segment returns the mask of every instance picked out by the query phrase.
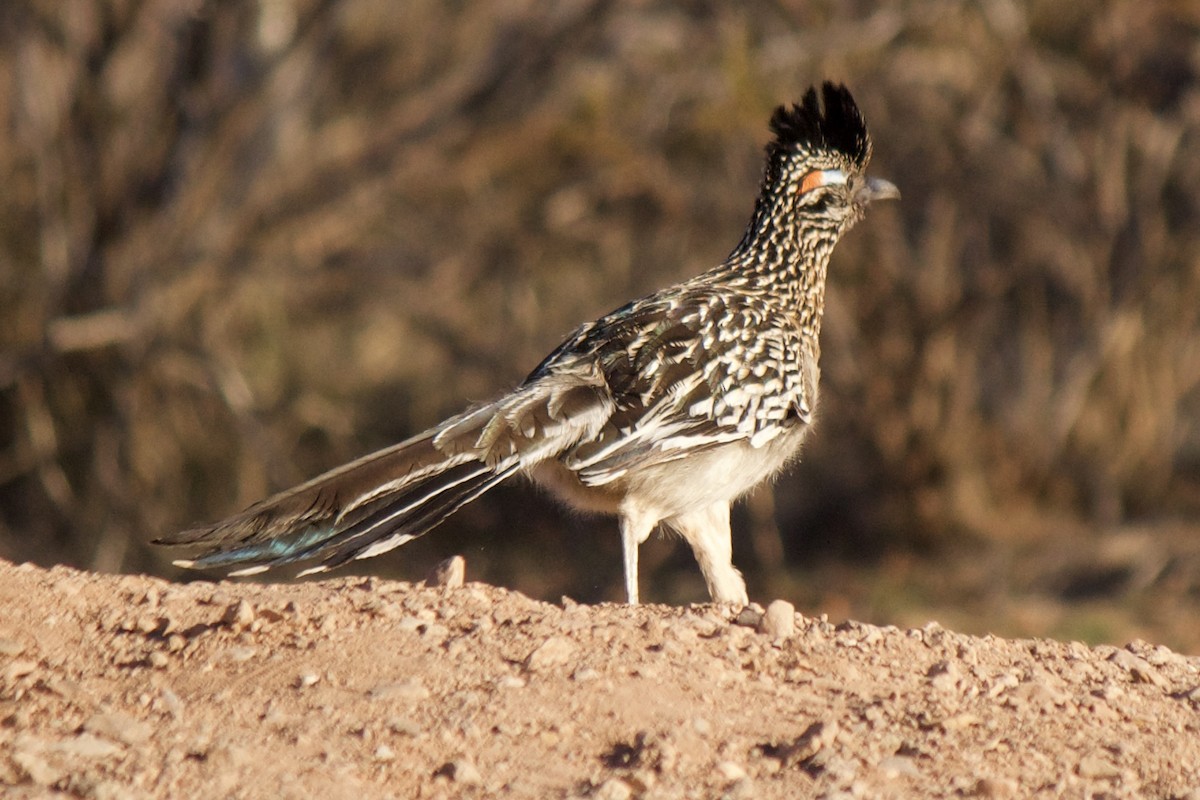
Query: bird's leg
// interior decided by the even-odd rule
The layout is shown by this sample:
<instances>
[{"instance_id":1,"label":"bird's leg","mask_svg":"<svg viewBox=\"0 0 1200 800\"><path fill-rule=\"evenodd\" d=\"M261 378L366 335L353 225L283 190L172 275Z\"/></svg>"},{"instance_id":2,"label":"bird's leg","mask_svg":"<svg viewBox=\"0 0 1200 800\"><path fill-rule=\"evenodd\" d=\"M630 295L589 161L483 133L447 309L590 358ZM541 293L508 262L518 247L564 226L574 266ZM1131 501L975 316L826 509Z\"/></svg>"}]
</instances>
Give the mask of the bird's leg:
<instances>
[{"instance_id":1,"label":"bird's leg","mask_svg":"<svg viewBox=\"0 0 1200 800\"><path fill-rule=\"evenodd\" d=\"M639 604L638 571L638 554L639 546L648 539L658 521L656 518L638 510L624 510L620 517L620 525L623 549L627 602L632 605Z\"/></svg>"},{"instance_id":2,"label":"bird's leg","mask_svg":"<svg viewBox=\"0 0 1200 800\"><path fill-rule=\"evenodd\" d=\"M680 533L690 544L704 576L711 598L715 602L745 606L749 602L743 576L732 564L731 532L729 518L730 511L728 502L720 501L698 510L678 515L665 522Z\"/></svg>"}]
</instances>

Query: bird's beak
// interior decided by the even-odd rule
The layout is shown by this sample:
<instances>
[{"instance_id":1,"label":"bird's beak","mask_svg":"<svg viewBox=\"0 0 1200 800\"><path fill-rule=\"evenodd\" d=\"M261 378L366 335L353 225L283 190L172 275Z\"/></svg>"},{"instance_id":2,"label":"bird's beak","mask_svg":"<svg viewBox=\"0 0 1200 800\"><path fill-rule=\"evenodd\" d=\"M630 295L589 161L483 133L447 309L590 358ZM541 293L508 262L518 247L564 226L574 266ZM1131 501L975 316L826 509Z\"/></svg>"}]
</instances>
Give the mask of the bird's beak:
<instances>
[{"instance_id":1,"label":"bird's beak","mask_svg":"<svg viewBox=\"0 0 1200 800\"><path fill-rule=\"evenodd\" d=\"M858 204L863 205L876 201L890 199L900 199L900 190L892 183L884 179L868 177L855 194L855 199Z\"/></svg>"}]
</instances>

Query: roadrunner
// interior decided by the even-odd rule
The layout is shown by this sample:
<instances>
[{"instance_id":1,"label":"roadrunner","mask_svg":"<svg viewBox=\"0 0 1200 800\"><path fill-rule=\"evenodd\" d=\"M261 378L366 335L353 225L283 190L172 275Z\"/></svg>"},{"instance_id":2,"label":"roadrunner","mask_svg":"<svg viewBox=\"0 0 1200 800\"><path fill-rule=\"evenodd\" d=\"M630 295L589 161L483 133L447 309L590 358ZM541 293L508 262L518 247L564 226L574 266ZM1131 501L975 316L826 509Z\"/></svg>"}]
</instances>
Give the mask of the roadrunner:
<instances>
[{"instance_id":1,"label":"roadrunner","mask_svg":"<svg viewBox=\"0 0 1200 800\"><path fill-rule=\"evenodd\" d=\"M839 238L862 217L871 201L900 196L893 183L863 174L873 150L862 116L846 88L826 82L820 91L810 88L800 104L776 109L771 119L764 181L750 222L735 250L716 269L629 303L575 331L510 394L451 418L428 431L262 501L221 522L163 537L161 544L203 546L202 555L175 563L190 568L237 568L230 574L245 575L296 562L317 562L300 574L321 572L354 560L377 556L421 536L463 506L514 474L525 474L576 508L619 516L628 603L638 603L638 548L661 522L691 544L713 602L746 604L744 578L731 562L730 503L778 471L796 455L812 422L817 400L819 342L828 260Z\"/></svg>"}]
</instances>

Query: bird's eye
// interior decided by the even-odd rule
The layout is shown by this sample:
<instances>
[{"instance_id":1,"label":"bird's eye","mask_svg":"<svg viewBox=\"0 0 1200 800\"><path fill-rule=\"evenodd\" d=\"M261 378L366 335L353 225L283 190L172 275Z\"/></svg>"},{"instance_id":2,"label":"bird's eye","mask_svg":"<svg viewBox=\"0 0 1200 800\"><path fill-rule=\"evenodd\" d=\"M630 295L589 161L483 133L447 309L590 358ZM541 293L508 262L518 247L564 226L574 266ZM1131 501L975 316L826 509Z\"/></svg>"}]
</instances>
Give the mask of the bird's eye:
<instances>
[{"instance_id":1,"label":"bird's eye","mask_svg":"<svg viewBox=\"0 0 1200 800\"><path fill-rule=\"evenodd\" d=\"M806 174L800 183L800 195L806 194L819 187L847 183L847 177L843 171L839 169L813 170Z\"/></svg>"},{"instance_id":2,"label":"bird's eye","mask_svg":"<svg viewBox=\"0 0 1200 800\"><path fill-rule=\"evenodd\" d=\"M829 194L824 194L804 203L803 207L808 214L824 214L829 210L831 203L831 198Z\"/></svg>"}]
</instances>

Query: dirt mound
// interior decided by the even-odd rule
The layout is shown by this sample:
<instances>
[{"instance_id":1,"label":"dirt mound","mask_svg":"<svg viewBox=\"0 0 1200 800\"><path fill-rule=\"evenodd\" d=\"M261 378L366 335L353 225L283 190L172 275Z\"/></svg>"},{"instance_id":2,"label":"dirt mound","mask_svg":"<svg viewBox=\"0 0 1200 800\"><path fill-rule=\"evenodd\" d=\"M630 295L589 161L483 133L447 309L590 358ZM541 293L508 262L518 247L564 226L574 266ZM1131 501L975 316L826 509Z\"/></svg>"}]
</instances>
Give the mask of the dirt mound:
<instances>
[{"instance_id":1,"label":"dirt mound","mask_svg":"<svg viewBox=\"0 0 1200 800\"><path fill-rule=\"evenodd\" d=\"M805 618L782 602L738 614L716 607L550 605L483 584L441 589L361 577L300 584L171 583L140 576L111 576L0 563L0 781L7 797L41 797L59 793L90 797L600 797L1127 797L1200 798L1200 660L1139 642L1122 649L1042 640L1014 641L952 633L934 624L910 630Z\"/></svg>"}]
</instances>

